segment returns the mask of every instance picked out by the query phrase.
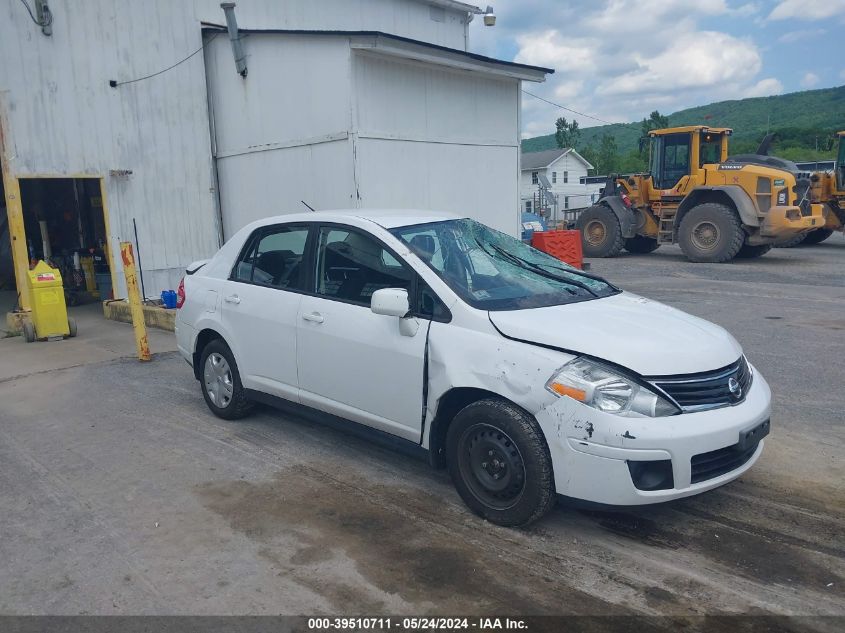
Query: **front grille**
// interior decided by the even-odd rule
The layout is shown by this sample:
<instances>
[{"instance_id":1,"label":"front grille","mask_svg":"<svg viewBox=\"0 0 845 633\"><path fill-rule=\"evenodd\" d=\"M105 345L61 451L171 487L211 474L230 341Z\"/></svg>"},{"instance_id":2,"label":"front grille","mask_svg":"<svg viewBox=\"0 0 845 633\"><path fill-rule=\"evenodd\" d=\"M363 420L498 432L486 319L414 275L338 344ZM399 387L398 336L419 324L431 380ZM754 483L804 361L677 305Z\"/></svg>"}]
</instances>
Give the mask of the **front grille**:
<instances>
[{"instance_id":1,"label":"front grille","mask_svg":"<svg viewBox=\"0 0 845 633\"><path fill-rule=\"evenodd\" d=\"M652 383L676 402L683 410L692 411L733 405L743 401L752 382L752 372L743 356L729 366L713 371L687 375L653 379ZM730 390L733 384L734 390Z\"/></svg>"},{"instance_id":2,"label":"front grille","mask_svg":"<svg viewBox=\"0 0 845 633\"><path fill-rule=\"evenodd\" d=\"M712 479L741 467L752 457L758 446L759 442L742 449L738 444L709 452L696 455L691 458L691 483L693 484Z\"/></svg>"}]
</instances>

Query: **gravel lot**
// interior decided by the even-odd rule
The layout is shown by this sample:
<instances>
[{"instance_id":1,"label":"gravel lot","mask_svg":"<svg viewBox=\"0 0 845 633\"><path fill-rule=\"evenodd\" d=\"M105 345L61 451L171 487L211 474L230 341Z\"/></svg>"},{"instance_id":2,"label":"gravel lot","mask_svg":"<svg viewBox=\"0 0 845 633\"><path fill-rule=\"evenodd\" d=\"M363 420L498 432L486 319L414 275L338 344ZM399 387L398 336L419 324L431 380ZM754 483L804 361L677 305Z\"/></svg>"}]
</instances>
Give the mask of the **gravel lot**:
<instances>
[{"instance_id":1,"label":"gravel lot","mask_svg":"<svg viewBox=\"0 0 845 633\"><path fill-rule=\"evenodd\" d=\"M660 506L606 511L563 502L547 519L523 531L497 528L468 514L444 472L339 431L268 409L235 424L210 415L187 365L171 352L145 366L126 358L0 379L0 613L11 614L504 614L709 614L720 613L845 615L845 436L843 432L845 344L845 239L839 234L818 247L775 250L760 260L721 265L689 264L674 246L649 255L592 261L592 270L628 289L717 322L731 330L769 381L775 394L773 430L760 463L739 481L702 496ZM17 340L4 346L1 364L14 363Z\"/></svg>"}]
</instances>

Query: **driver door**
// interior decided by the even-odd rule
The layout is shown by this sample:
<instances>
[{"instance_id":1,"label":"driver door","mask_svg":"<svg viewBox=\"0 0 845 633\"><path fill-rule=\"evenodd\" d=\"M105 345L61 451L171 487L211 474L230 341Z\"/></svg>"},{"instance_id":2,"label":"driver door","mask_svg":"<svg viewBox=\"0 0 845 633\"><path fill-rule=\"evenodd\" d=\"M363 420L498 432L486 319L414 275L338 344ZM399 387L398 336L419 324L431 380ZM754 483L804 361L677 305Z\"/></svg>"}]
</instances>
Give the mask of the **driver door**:
<instances>
[{"instance_id":1,"label":"driver door","mask_svg":"<svg viewBox=\"0 0 845 633\"><path fill-rule=\"evenodd\" d=\"M404 288L411 294L416 273L373 236L357 229L343 226L322 226L318 232L312 296L304 296L300 305L297 332L297 361L301 403L416 442L420 442L422 422L424 366L427 334L430 321L420 318L418 331L411 337L400 333L399 318L375 314L369 309L372 293L381 288Z\"/></svg>"}]
</instances>

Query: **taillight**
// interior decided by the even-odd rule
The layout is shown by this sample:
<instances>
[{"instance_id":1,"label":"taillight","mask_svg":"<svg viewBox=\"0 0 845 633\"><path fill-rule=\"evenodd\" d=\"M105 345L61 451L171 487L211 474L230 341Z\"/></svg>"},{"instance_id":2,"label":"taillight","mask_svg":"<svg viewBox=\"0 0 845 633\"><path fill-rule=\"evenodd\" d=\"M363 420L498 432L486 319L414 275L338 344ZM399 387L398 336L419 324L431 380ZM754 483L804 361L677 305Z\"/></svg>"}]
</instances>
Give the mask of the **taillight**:
<instances>
[{"instance_id":1,"label":"taillight","mask_svg":"<svg viewBox=\"0 0 845 633\"><path fill-rule=\"evenodd\" d=\"M184 276L180 281L177 289L177 293L176 308L178 309L182 308L185 302Z\"/></svg>"},{"instance_id":2,"label":"taillight","mask_svg":"<svg viewBox=\"0 0 845 633\"><path fill-rule=\"evenodd\" d=\"M625 205L625 206L630 208L632 205L632 203L630 199L627 195L628 194L622 194L621 197L622 200Z\"/></svg>"}]
</instances>

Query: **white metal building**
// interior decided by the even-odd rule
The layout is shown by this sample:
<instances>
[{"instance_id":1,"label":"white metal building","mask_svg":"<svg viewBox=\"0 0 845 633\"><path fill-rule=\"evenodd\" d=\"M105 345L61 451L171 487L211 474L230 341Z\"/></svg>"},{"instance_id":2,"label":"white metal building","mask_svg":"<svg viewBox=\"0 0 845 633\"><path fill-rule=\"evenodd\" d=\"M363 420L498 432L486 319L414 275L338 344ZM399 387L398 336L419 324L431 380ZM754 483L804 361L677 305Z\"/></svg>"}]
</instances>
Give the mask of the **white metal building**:
<instances>
[{"instance_id":1,"label":"white metal building","mask_svg":"<svg viewBox=\"0 0 845 633\"><path fill-rule=\"evenodd\" d=\"M594 167L573 148L563 148L522 154L520 191L522 211L537 212L538 190L543 175L550 186L550 193L557 198L557 212L590 206L592 190L585 186L585 181L588 171Z\"/></svg>"},{"instance_id":2,"label":"white metal building","mask_svg":"<svg viewBox=\"0 0 845 633\"><path fill-rule=\"evenodd\" d=\"M514 235L518 232L520 81L541 81L550 70L488 59L467 52L470 24L480 8L453 0L240 0L235 10L249 73L238 75L219 0L85 0L51 0L50 36L33 22L20 0L0 0L0 159L10 227L18 214L26 228L25 257L42 255L45 233L54 253L104 240L117 297L123 293L117 241L138 241L147 297L176 286L186 263L211 255L227 236L252 218L302 210L301 199L316 208L353 207L437 208L468 213Z\"/></svg>"}]
</instances>

